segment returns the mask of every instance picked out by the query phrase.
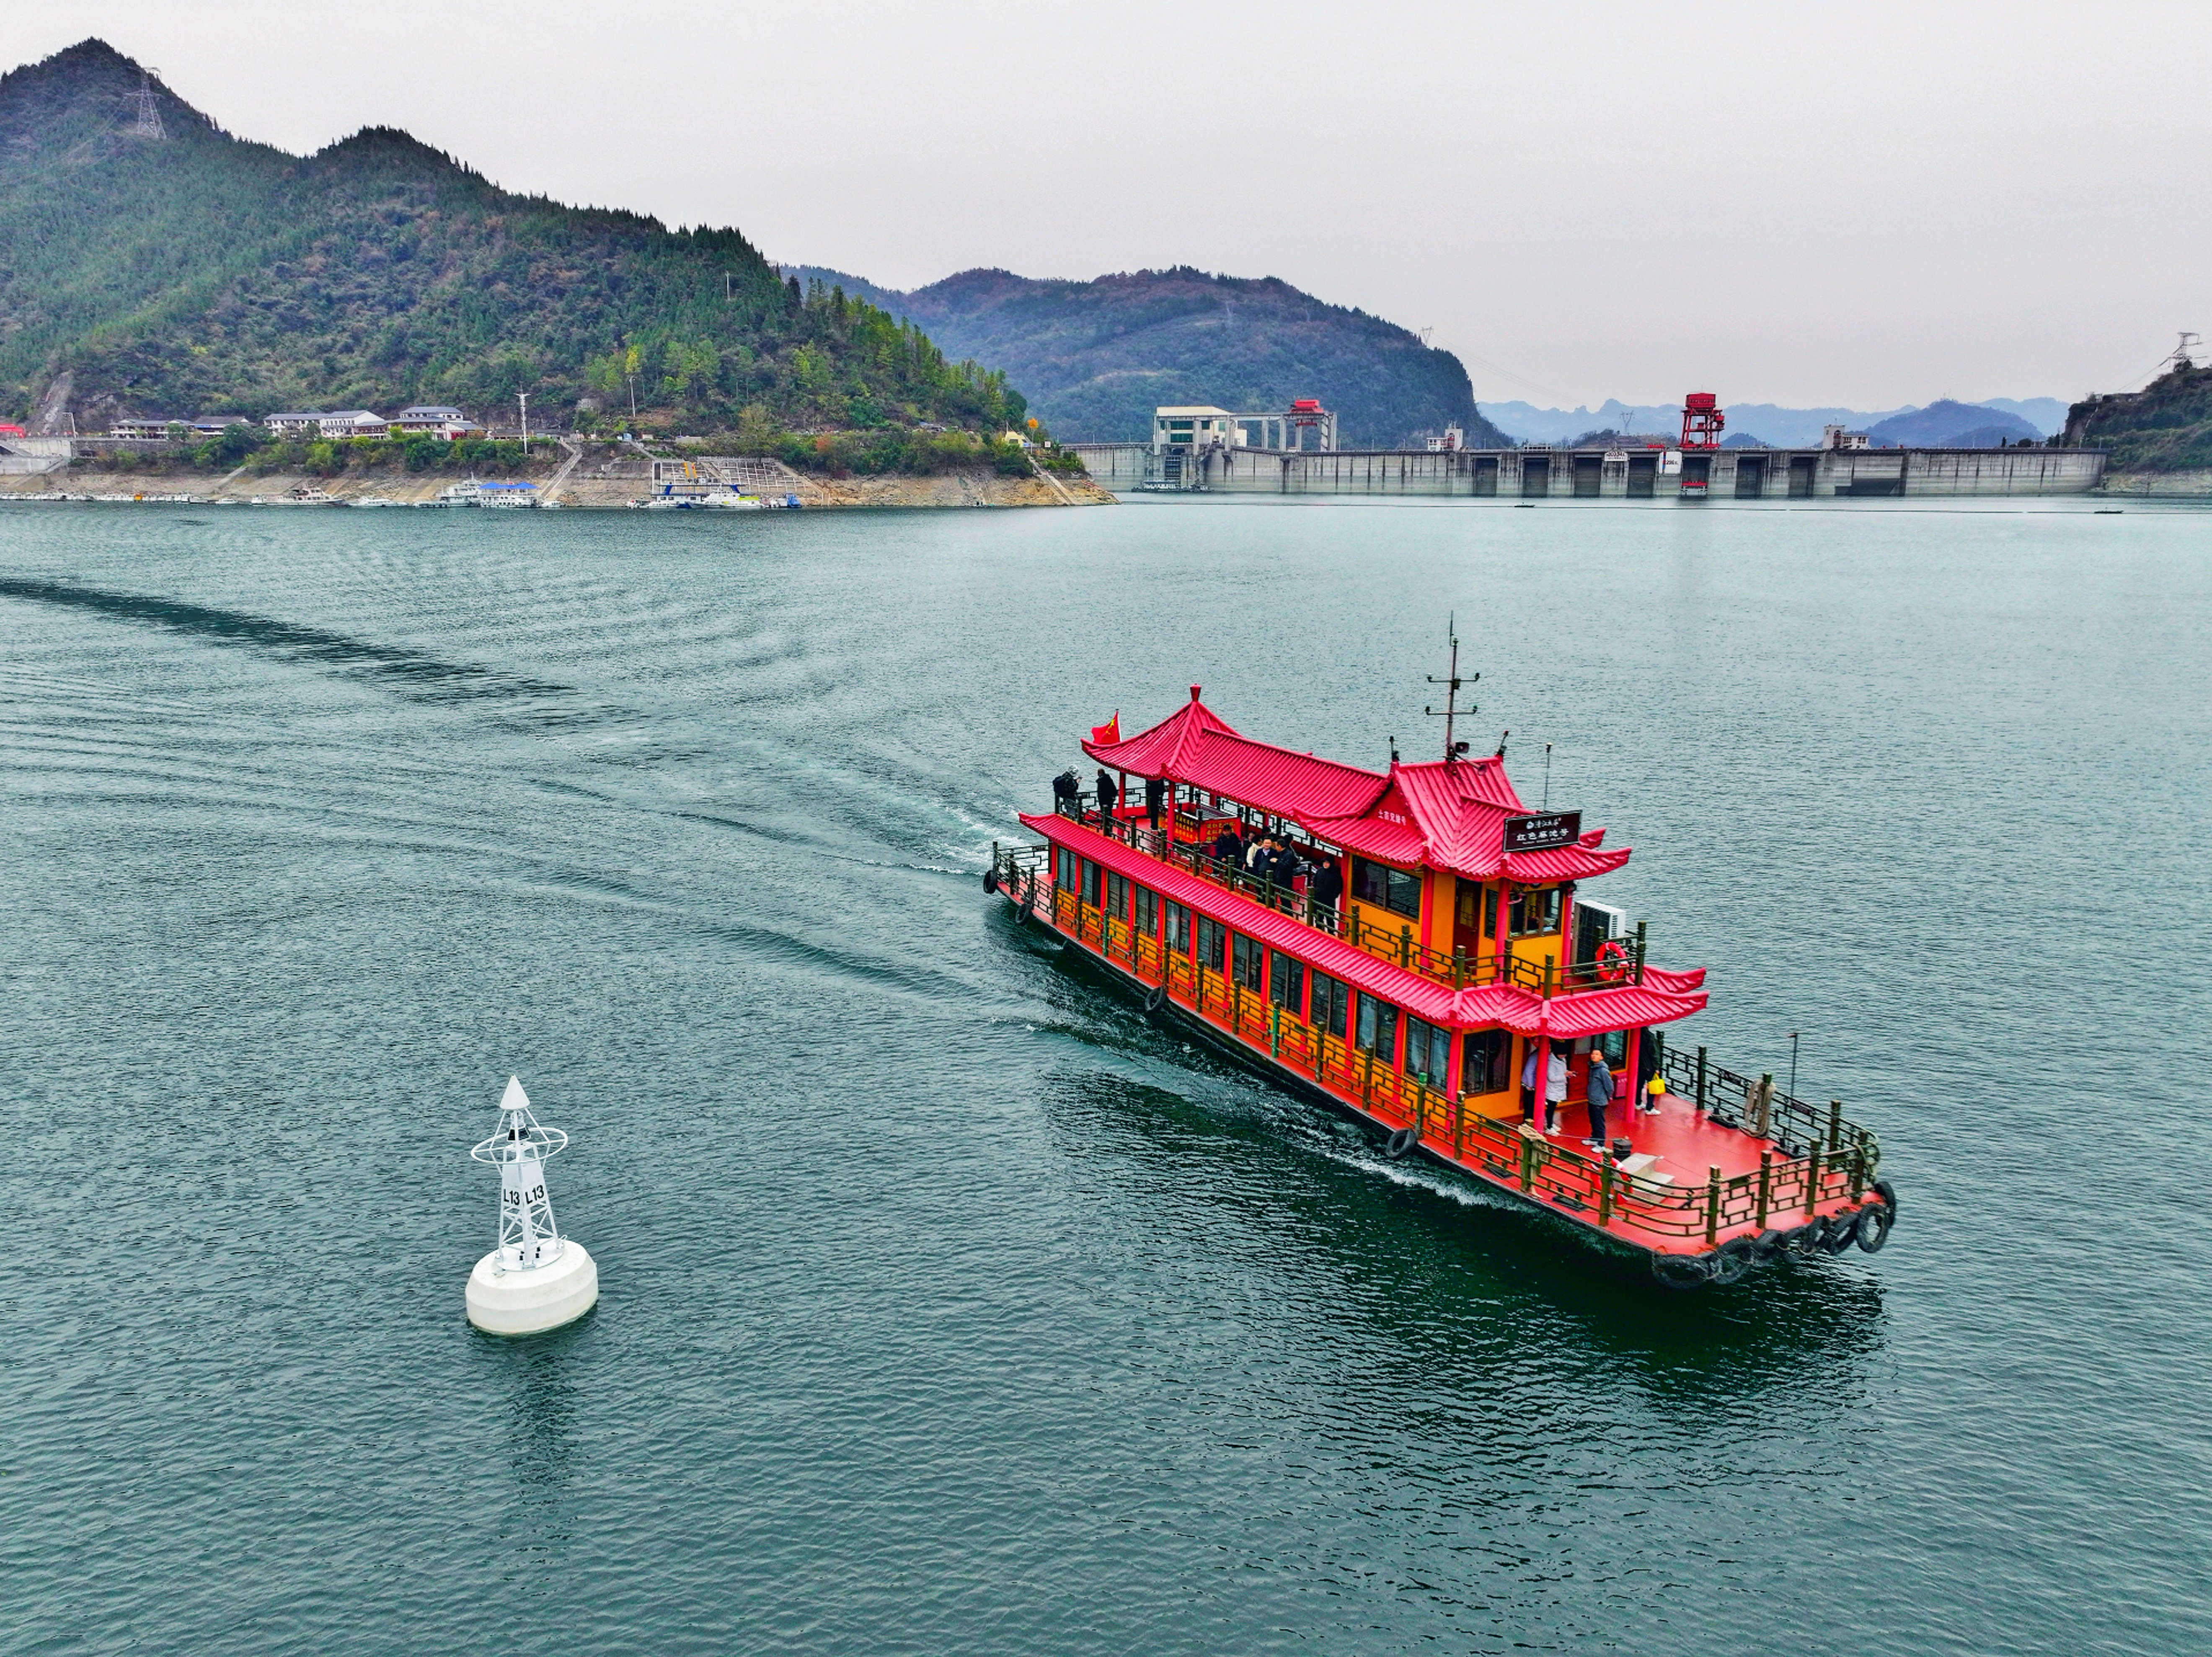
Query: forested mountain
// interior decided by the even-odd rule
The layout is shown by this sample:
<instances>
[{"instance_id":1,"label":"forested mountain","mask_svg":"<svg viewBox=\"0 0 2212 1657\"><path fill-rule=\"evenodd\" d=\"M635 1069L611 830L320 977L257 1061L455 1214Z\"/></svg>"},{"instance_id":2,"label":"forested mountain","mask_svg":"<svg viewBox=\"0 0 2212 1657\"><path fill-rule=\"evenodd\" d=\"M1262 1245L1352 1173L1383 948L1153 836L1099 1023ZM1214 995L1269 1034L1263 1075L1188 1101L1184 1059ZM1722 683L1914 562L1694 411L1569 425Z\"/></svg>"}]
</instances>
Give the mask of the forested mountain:
<instances>
[{"instance_id":1,"label":"forested mountain","mask_svg":"<svg viewBox=\"0 0 2212 1657\"><path fill-rule=\"evenodd\" d=\"M2070 408L2063 441L2110 451L2115 470L2157 470L2212 468L2212 367L2175 366L2139 392L2112 394L2087 398Z\"/></svg>"},{"instance_id":2,"label":"forested mountain","mask_svg":"<svg viewBox=\"0 0 2212 1657\"><path fill-rule=\"evenodd\" d=\"M1328 304L1274 278L1237 279L1183 268L1105 276L1089 282L1033 280L1000 270L969 270L909 293L880 288L837 272L800 266L799 273L836 282L924 328L948 350L1001 366L1059 438L1068 440L1141 440L1149 437L1153 409L1158 404L1207 404L1241 412L1283 409L1292 398L1316 397L1340 416L1340 442L1346 447L1395 446L1459 424L1473 446L1503 446L1507 440L1478 412L1468 373L1453 353L1425 346L1416 334L1360 311Z\"/></svg>"},{"instance_id":3,"label":"forested mountain","mask_svg":"<svg viewBox=\"0 0 2212 1657\"><path fill-rule=\"evenodd\" d=\"M737 229L672 232L648 217L514 195L396 130L369 129L306 159L234 137L154 82L163 137L135 135L139 66L90 39L0 81L0 405L21 418L64 372L81 428L118 411L148 416L455 403L477 414L511 410L515 391L533 392L533 416L590 396L627 410L629 398L690 428L885 428L928 422L995 433L1026 410L1002 375L949 361L924 334L872 307L781 280Z\"/></svg>"}]
</instances>

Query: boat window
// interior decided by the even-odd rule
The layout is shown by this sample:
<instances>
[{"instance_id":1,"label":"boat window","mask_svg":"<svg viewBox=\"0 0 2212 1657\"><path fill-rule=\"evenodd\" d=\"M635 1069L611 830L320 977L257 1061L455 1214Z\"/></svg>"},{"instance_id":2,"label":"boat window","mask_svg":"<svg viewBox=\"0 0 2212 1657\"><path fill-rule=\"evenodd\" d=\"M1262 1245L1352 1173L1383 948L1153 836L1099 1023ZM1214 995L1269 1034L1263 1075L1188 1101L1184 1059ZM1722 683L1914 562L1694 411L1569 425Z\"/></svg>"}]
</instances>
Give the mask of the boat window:
<instances>
[{"instance_id":1,"label":"boat window","mask_svg":"<svg viewBox=\"0 0 2212 1657\"><path fill-rule=\"evenodd\" d=\"M1129 911L1129 883L1124 876L1109 871L1106 879L1106 912L1117 920L1126 920Z\"/></svg>"},{"instance_id":2,"label":"boat window","mask_svg":"<svg viewBox=\"0 0 2212 1657\"><path fill-rule=\"evenodd\" d=\"M1359 858L1353 858L1353 894L1356 898L1411 919L1419 919L1421 880L1417 875Z\"/></svg>"},{"instance_id":3,"label":"boat window","mask_svg":"<svg viewBox=\"0 0 2212 1657\"><path fill-rule=\"evenodd\" d=\"M1057 850L1055 862L1055 883L1058 889L1073 894L1077 889L1078 872L1078 859L1075 852L1063 847Z\"/></svg>"},{"instance_id":4,"label":"boat window","mask_svg":"<svg viewBox=\"0 0 2212 1657\"><path fill-rule=\"evenodd\" d=\"M1508 1087L1511 1041L1510 1033L1500 1028L1468 1033L1463 1039L1461 1083L1462 1094L1494 1093Z\"/></svg>"},{"instance_id":5,"label":"boat window","mask_svg":"<svg viewBox=\"0 0 2212 1657\"><path fill-rule=\"evenodd\" d=\"M1265 950L1257 941L1240 934L1234 937L1231 949L1232 980L1245 987L1257 992L1263 987L1262 978Z\"/></svg>"},{"instance_id":6,"label":"boat window","mask_svg":"<svg viewBox=\"0 0 2212 1657\"><path fill-rule=\"evenodd\" d=\"M1138 887L1135 891L1135 929L1141 936L1152 937L1157 935L1158 901L1156 895L1147 889Z\"/></svg>"},{"instance_id":7,"label":"boat window","mask_svg":"<svg viewBox=\"0 0 2212 1657\"><path fill-rule=\"evenodd\" d=\"M1416 1017L1408 1017L1402 1070L1408 1075L1416 1077L1431 1088L1441 1089L1445 1086L1450 1041L1448 1032Z\"/></svg>"},{"instance_id":8,"label":"boat window","mask_svg":"<svg viewBox=\"0 0 2212 1657\"><path fill-rule=\"evenodd\" d=\"M1083 859L1082 864L1082 880L1081 896L1084 902L1093 907L1097 907L1101 897L1099 865L1089 859Z\"/></svg>"},{"instance_id":9,"label":"boat window","mask_svg":"<svg viewBox=\"0 0 2212 1657\"><path fill-rule=\"evenodd\" d=\"M1304 1017L1304 968L1303 962L1276 951L1272 956L1269 968L1269 989L1273 1001L1295 1017Z\"/></svg>"},{"instance_id":10,"label":"boat window","mask_svg":"<svg viewBox=\"0 0 2212 1657\"><path fill-rule=\"evenodd\" d=\"M1626 1063L1627 1031L1613 1031L1602 1034L1595 1039L1595 1047L1601 1053L1608 1068L1619 1069Z\"/></svg>"},{"instance_id":11,"label":"boat window","mask_svg":"<svg viewBox=\"0 0 2212 1657\"><path fill-rule=\"evenodd\" d=\"M1316 1027L1340 1040L1346 1037L1350 993L1348 986L1342 981L1317 972L1313 974L1311 1021Z\"/></svg>"},{"instance_id":12,"label":"boat window","mask_svg":"<svg viewBox=\"0 0 2212 1657\"><path fill-rule=\"evenodd\" d=\"M1191 912L1184 906L1172 901L1164 903L1167 947L1175 952L1188 955L1192 948Z\"/></svg>"},{"instance_id":13,"label":"boat window","mask_svg":"<svg viewBox=\"0 0 2212 1657\"><path fill-rule=\"evenodd\" d=\"M1560 889L1553 887L1516 892L1510 908L1510 928L1512 936L1540 935L1559 931L1561 903Z\"/></svg>"},{"instance_id":14,"label":"boat window","mask_svg":"<svg viewBox=\"0 0 2212 1657\"><path fill-rule=\"evenodd\" d=\"M1363 993L1359 998L1357 1046L1387 1061L1395 1059L1399 1009Z\"/></svg>"},{"instance_id":15,"label":"boat window","mask_svg":"<svg viewBox=\"0 0 2212 1657\"><path fill-rule=\"evenodd\" d=\"M1222 924L1203 915L1197 919L1195 932L1197 957L1201 964L1218 973L1224 969L1227 930Z\"/></svg>"}]
</instances>

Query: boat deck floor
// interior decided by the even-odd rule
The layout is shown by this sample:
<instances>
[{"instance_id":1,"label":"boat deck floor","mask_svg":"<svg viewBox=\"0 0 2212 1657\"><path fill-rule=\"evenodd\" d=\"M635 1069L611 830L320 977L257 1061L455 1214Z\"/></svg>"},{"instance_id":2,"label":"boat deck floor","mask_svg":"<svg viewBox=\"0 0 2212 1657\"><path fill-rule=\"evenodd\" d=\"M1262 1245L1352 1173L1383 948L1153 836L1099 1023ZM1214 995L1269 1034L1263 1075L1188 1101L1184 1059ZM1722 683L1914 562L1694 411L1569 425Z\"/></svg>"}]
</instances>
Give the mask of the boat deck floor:
<instances>
[{"instance_id":1,"label":"boat deck floor","mask_svg":"<svg viewBox=\"0 0 2212 1657\"><path fill-rule=\"evenodd\" d=\"M1672 1094L1664 1096L1656 1114L1637 1111L1618 1098L1607 1113L1607 1140L1626 1137L1632 1146L1626 1169L1648 1180L1664 1178L1679 1189L1702 1188L1717 1166L1723 1180L1758 1170L1762 1150L1774 1150L1772 1144L1733 1128L1717 1125L1698 1113L1692 1099ZM1588 1155L1583 1144L1590 1126L1587 1104L1571 1098L1559 1106L1558 1132L1546 1136L1549 1141Z\"/></svg>"}]
</instances>

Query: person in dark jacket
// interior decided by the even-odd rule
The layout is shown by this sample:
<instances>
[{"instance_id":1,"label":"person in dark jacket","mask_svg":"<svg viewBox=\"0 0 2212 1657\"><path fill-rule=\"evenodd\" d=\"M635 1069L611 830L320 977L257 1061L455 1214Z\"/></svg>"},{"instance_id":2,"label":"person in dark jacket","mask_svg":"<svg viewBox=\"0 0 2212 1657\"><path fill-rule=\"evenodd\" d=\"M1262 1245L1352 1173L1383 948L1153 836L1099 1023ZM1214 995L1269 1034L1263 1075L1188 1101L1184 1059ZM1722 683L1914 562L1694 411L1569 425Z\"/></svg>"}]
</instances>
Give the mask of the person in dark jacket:
<instances>
[{"instance_id":1,"label":"person in dark jacket","mask_svg":"<svg viewBox=\"0 0 2212 1657\"><path fill-rule=\"evenodd\" d=\"M1310 902L1333 910L1337 907L1342 893L1342 876L1340 865L1333 860L1320 864L1309 883L1308 895Z\"/></svg>"},{"instance_id":2,"label":"person in dark jacket","mask_svg":"<svg viewBox=\"0 0 2212 1657\"><path fill-rule=\"evenodd\" d=\"M1060 774L1053 780L1055 812L1063 815L1080 816L1079 781L1075 773L1071 769Z\"/></svg>"},{"instance_id":3,"label":"person in dark jacket","mask_svg":"<svg viewBox=\"0 0 2212 1657\"><path fill-rule=\"evenodd\" d=\"M1647 1028L1636 1032L1638 1059L1633 1104L1648 1114L1655 1113L1658 1108L1654 1101L1650 1083L1661 1067L1662 1057L1659 1041L1651 1029Z\"/></svg>"},{"instance_id":4,"label":"person in dark jacket","mask_svg":"<svg viewBox=\"0 0 2212 1657\"><path fill-rule=\"evenodd\" d=\"M1586 1093L1591 1136L1583 1141L1586 1146L1601 1147L1605 1144L1607 1132L1607 1112L1613 1096L1614 1081L1603 1052L1594 1047L1589 1055Z\"/></svg>"},{"instance_id":5,"label":"person in dark jacket","mask_svg":"<svg viewBox=\"0 0 2212 1657\"><path fill-rule=\"evenodd\" d=\"M1233 869L1241 867L1244 854L1244 846L1233 822L1227 822L1213 845L1212 853L1216 859Z\"/></svg>"},{"instance_id":6,"label":"person in dark jacket","mask_svg":"<svg viewBox=\"0 0 2212 1657\"><path fill-rule=\"evenodd\" d=\"M1109 820L1113 817L1118 800L1118 791L1113 777L1103 768L1097 773L1097 797L1099 812L1102 818Z\"/></svg>"},{"instance_id":7,"label":"person in dark jacket","mask_svg":"<svg viewBox=\"0 0 2212 1657\"><path fill-rule=\"evenodd\" d=\"M1147 779L1145 785L1145 804L1150 827L1156 831L1160 829L1166 786L1163 779Z\"/></svg>"}]
</instances>

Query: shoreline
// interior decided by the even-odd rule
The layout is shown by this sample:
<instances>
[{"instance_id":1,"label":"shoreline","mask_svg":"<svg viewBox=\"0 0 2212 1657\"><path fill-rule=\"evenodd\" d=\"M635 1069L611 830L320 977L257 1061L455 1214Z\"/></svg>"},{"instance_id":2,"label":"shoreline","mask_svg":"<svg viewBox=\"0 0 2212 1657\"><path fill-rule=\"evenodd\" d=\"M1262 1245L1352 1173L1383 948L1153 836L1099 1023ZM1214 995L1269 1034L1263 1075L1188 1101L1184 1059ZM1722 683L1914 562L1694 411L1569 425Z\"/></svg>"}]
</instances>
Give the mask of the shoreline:
<instances>
[{"instance_id":1,"label":"shoreline","mask_svg":"<svg viewBox=\"0 0 2212 1657\"><path fill-rule=\"evenodd\" d=\"M246 476L206 476L100 471L70 464L47 472L0 476L0 501L59 492L91 504L244 505L256 500L277 503L294 489L320 489L344 505L370 496L406 507L430 504L462 474L342 475L334 478L276 472ZM1007 477L986 467L929 476L823 479L796 473L790 492L808 509L1066 507L1115 504L1115 497L1086 477L1048 482L1036 476ZM649 490L645 477L573 475L547 494L563 510L623 510Z\"/></svg>"}]
</instances>

